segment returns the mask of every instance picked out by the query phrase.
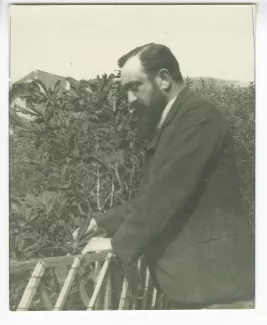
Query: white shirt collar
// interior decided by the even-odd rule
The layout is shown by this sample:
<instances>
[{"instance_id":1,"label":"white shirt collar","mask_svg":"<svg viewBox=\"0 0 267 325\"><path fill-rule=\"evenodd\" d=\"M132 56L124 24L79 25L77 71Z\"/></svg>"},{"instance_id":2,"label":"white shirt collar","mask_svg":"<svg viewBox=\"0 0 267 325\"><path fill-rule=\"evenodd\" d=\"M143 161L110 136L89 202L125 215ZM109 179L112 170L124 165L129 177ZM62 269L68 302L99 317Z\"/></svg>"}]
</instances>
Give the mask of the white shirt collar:
<instances>
[{"instance_id":1,"label":"white shirt collar","mask_svg":"<svg viewBox=\"0 0 267 325\"><path fill-rule=\"evenodd\" d=\"M157 128L160 129L160 128L165 120L173 104L177 97L177 96L175 97L169 101L164 110L163 111L160 121Z\"/></svg>"}]
</instances>

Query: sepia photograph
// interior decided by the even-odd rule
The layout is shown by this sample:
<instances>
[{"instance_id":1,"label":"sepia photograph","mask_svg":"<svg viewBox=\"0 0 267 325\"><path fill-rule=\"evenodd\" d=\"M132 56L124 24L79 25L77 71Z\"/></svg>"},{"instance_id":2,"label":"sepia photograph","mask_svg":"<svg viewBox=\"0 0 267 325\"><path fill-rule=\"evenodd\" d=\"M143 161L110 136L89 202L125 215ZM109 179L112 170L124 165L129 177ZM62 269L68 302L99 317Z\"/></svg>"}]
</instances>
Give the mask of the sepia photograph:
<instances>
[{"instance_id":1,"label":"sepia photograph","mask_svg":"<svg viewBox=\"0 0 267 325\"><path fill-rule=\"evenodd\" d=\"M255 46L256 6L251 4L91 4L75 5L71 4L35 5L11 4L9 8L9 236L9 307L10 311L201 310L255 309L255 107Z\"/></svg>"}]
</instances>

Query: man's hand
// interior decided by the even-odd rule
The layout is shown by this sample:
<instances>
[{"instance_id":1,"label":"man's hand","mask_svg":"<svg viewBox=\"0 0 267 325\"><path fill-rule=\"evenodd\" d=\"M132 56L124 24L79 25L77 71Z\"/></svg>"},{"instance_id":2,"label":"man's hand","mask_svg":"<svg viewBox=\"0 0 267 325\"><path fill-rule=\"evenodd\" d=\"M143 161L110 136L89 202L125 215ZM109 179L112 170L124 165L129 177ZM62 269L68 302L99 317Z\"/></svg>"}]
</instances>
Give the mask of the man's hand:
<instances>
[{"instance_id":1,"label":"man's hand","mask_svg":"<svg viewBox=\"0 0 267 325\"><path fill-rule=\"evenodd\" d=\"M111 251L112 249L111 242L111 238L110 238L95 237L91 238L85 247L82 252L82 254L85 254L89 252L102 251Z\"/></svg>"},{"instance_id":2,"label":"man's hand","mask_svg":"<svg viewBox=\"0 0 267 325\"><path fill-rule=\"evenodd\" d=\"M84 234L85 235L93 232L97 230L98 227L96 223L95 219L92 218L87 229ZM72 234L73 239L75 240L77 238L79 231L80 228L77 228Z\"/></svg>"}]
</instances>

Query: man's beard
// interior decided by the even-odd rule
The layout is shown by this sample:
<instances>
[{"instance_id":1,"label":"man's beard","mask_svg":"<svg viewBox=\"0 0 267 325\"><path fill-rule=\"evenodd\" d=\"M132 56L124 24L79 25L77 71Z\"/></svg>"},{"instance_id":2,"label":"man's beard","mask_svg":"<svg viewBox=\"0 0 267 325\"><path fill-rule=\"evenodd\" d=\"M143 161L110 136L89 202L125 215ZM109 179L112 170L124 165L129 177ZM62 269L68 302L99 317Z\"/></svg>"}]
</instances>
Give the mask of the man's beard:
<instances>
[{"instance_id":1,"label":"man's beard","mask_svg":"<svg viewBox=\"0 0 267 325\"><path fill-rule=\"evenodd\" d=\"M165 97L155 86L151 101L149 105L144 104L137 101L132 104L132 108L134 109L138 119L137 124L137 136L142 140L151 140L155 134L163 111L167 103L167 101Z\"/></svg>"}]
</instances>

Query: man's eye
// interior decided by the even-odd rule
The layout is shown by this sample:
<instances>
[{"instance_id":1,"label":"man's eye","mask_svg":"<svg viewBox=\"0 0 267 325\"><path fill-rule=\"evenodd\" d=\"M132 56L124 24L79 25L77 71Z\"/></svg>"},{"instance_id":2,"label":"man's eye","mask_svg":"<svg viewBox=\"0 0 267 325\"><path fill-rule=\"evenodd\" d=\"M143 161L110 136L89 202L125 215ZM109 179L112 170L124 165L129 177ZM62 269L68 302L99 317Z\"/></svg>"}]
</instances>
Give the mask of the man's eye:
<instances>
[{"instance_id":1,"label":"man's eye","mask_svg":"<svg viewBox=\"0 0 267 325\"><path fill-rule=\"evenodd\" d=\"M131 91L136 92L138 91L138 85L132 85L131 87Z\"/></svg>"}]
</instances>

